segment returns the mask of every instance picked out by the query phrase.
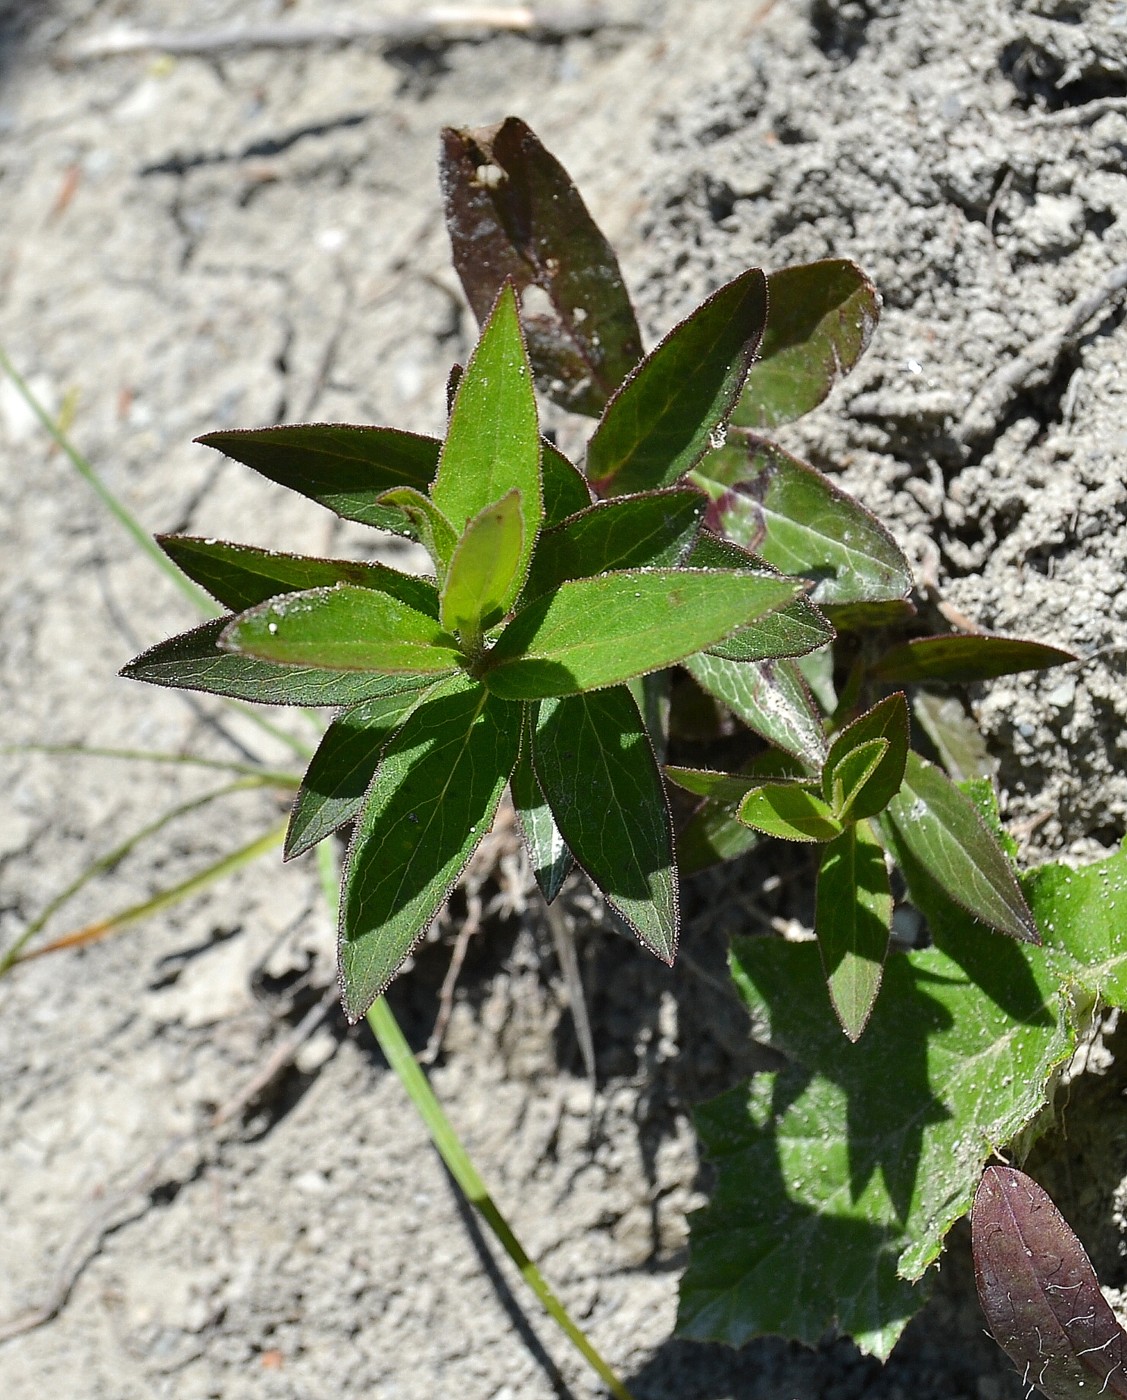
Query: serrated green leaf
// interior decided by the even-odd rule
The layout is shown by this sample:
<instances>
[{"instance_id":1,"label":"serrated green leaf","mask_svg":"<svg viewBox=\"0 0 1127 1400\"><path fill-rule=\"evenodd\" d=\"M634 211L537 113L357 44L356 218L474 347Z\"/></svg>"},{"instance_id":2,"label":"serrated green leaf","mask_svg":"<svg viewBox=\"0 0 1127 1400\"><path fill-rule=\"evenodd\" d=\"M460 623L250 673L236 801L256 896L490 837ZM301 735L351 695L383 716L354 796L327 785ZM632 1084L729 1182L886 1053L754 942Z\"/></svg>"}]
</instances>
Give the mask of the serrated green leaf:
<instances>
[{"instance_id":1,"label":"serrated green leaf","mask_svg":"<svg viewBox=\"0 0 1127 1400\"><path fill-rule=\"evenodd\" d=\"M443 579L458 539L458 534L451 523L428 496L414 488L402 487L388 491L379 497L379 502L388 509L396 509L410 522L413 534L423 545L430 556L439 580Z\"/></svg>"},{"instance_id":2,"label":"serrated green leaf","mask_svg":"<svg viewBox=\"0 0 1127 1400\"><path fill-rule=\"evenodd\" d=\"M868 670L873 679L895 684L928 681L968 683L1031 670L1046 669L1079 659L1074 653L1039 642L983 634L926 637L909 641L886 652Z\"/></svg>"},{"instance_id":3,"label":"serrated green leaf","mask_svg":"<svg viewBox=\"0 0 1127 1400\"><path fill-rule=\"evenodd\" d=\"M526 725L520 758L511 778L511 794L522 837L537 884L546 903L554 901L573 865L573 858L559 829L533 769L531 757L532 732L529 720L533 707L526 707Z\"/></svg>"},{"instance_id":4,"label":"serrated green leaf","mask_svg":"<svg viewBox=\"0 0 1127 1400\"><path fill-rule=\"evenodd\" d=\"M691 469L709 449L711 438L726 424L762 335L767 312L766 281L761 269L750 269L718 290L667 335L632 372L610 400L587 448L587 477L599 495L641 492L671 485Z\"/></svg>"},{"instance_id":5,"label":"serrated green leaf","mask_svg":"<svg viewBox=\"0 0 1127 1400\"><path fill-rule=\"evenodd\" d=\"M731 430L726 446L710 454L691 478L711 495L708 527L758 554L784 573L810 579L814 585L810 597L816 605L895 603L902 608L913 582L909 564L884 526L868 511L814 468L772 443L740 430Z\"/></svg>"},{"instance_id":6,"label":"serrated green leaf","mask_svg":"<svg viewBox=\"0 0 1127 1400\"><path fill-rule=\"evenodd\" d=\"M801 783L781 782L765 784L749 791L739 804L738 815L740 821L768 835L801 842L829 842L842 833L842 824L835 816L829 804Z\"/></svg>"},{"instance_id":7,"label":"serrated green leaf","mask_svg":"<svg viewBox=\"0 0 1127 1400\"><path fill-rule=\"evenodd\" d=\"M314 424L212 432L196 440L248 466L270 480L306 496L344 518L414 538L411 525L401 511L377 504L378 496L396 486L406 485L425 491L436 471L441 444L437 439L384 427Z\"/></svg>"},{"instance_id":8,"label":"serrated green leaf","mask_svg":"<svg viewBox=\"0 0 1127 1400\"><path fill-rule=\"evenodd\" d=\"M1087 997L1099 992L1104 1004L1127 1006L1127 948L1121 934L1127 914L1127 851L1084 868L1041 866L1022 882L1036 921L1045 931L1045 948L982 936L981 926L933 886L922 909L940 946L889 957L880 996L862 1041L847 1048L816 995L822 974L812 947L767 940L741 940L734 951L733 975L754 1019L768 1022L771 1040L793 1063L778 1075L763 1075L706 1106L696 1115L704 1146L719 1170L712 1204L693 1222L691 1263L682 1285L680 1329L686 1335L738 1344L767 1331L813 1344L829 1325L854 1336L863 1349L884 1357L926 1295L896 1279L918 1280L938 1256L948 1229L969 1208L984 1165L997 1145L1013 1141L1041 1112L1054 1071L1074 1053ZM812 1274L809 1259L826 1262Z\"/></svg>"},{"instance_id":9,"label":"serrated green leaf","mask_svg":"<svg viewBox=\"0 0 1127 1400\"><path fill-rule=\"evenodd\" d=\"M1040 941L1037 926L1005 855L987 829L973 804L939 769L909 751L902 788L882 815L881 827L904 874L914 903L919 889L929 880L936 882L949 898L987 925L1014 938L1035 943Z\"/></svg>"},{"instance_id":10,"label":"serrated green leaf","mask_svg":"<svg viewBox=\"0 0 1127 1400\"><path fill-rule=\"evenodd\" d=\"M222 605L236 613L281 594L344 582L363 587L373 587L398 598L410 606L438 619L438 597L433 583L377 563L307 557L214 540L183 536L156 536L159 545L184 573L207 589Z\"/></svg>"},{"instance_id":11,"label":"serrated green leaf","mask_svg":"<svg viewBox=\"0 0 1127 1400\"><path fill-rule=\"evenodd\" d=\"M761 346L733 415L733 423L762 430L795 420L821 403L841 377L848 373L866 349L880 316L880 298L874 286L855 263L835 259L784 268L768 275L768 319Z\"/></svg>"},{"instance_id":12,"label":"serrated green leaf","mask_svg":"<svg viewBox=\"0 0 1127 1400\"><path fill-rule=\"evenodd\" d=\"M531 369L523 341L513 286L508 283L502 290L457 388L438 469L431 491L432 499L460 536L469 521L514 489L520 493L523 522L522 552L516 573L524 579L544 514L540 464L541 448Z\"/></svg>"},{"instance_id":13,"label":"serrated green leaf","mask_svg":"<svg viewBox=\"0 0 1127 1400\"><path fill-rule=\"evenodd\" d=\"M695 1115L705 1150L718 1169L711 1205L692 1222L690 1267L682 1283L679 1329L684 1335L741 1345L755 1335L774 1333L813 1345L830 1326L853 1336L863 1350L884 1358L927 1293L909 1286L936 1258L947 1230L969 1207L982 1165L995 1144L1010 1141L1039 1112L1052 1071L1071 1054L1075 1039L1056 1012L1054 983L1038 950L1001 939L986 939L967 921L946 952L936 948L890 956L869 1025L857 1045L847 1045L824 1005L820 958L813 946L765 939L737 941L732 972L755 1021L769 1023L771 1042L793 1062L778 1074L762 1075L705 1106Z\"/></svg>"},{"instance_id":14,"label":"serrated green leaf","mask_svg":"<svg viewBox=\"0 0 1127 1400\"><path fill-rule=\"evenodd\" d=\"M815 929L832 1006L847 1037L856 1043L867 1024L878 993L889 942L892 913L892 901L884 853L864 822L852 823L825 848L817 876ZM870 742L888 744L884 739Z\"/></svg>"},{"instance_id":15,"label":"serrated green leaf","mask_svg":"<svg viewBox=\"0 0 1127 1400\"><path fill-rule=\"evenodd\" d=\"M827 749L821 718L794 662L782 659L748 663L726 660L710 652L692 656L684 662L685 667L702 688L721 702L747 726L773 744L798 758L811 774L820 773Z\"/></svg>"},{"instance_id":16,"label":"serrated green leaf","mask_svg":"<svg viewBox=\"0 0 1127 1400\"><path fill-rule=\"evenodd\" d=\"M460 662L455 640L443 632L436 621L384 592L342 584L277 598L246 611L227 623L219 638L220 648L277 663L346 670L435 674L448 673Z\"/></svg>"},{"instance_id":17,"label":"serrated green leaf","mask_svg":"<svg viewBox=\"0 0 1127 1400\"><path fill-rule=\"evenodd\" d=\"M701 492L691 488L676 488L594 504L540 536L525 590L526 602L550 592L566 580L592 577L607 571L646 567L670 567L681 563L690 549L707 505Z\"/></svg>"},{"instance_id":18,"label":"serrated green leaf","mask_svg":"<svg viewBox=\"0 0 1127 1400\"><path fill-rule=\"evenodd\" d=\"M541 437L541 461L544 507L544 529L558 525L570 516L591 506L591 495L584 477L577 467L546 437Z\"/></svg>"},{"instance_id":19,"label":"serrated green leaf","mask_svg":"<svg viewBox=\"0 0 1127 1400\"><path fill-rule=\"evenodd\" d=\"M233 619L224 616L155 645L122 668L121 676L167 687L180 688L273 705L322 706L352 705L374 697L416 689L429 678L406 674L393 675L281 664L218 650L218 638Z\"/></svg>"},{"instance_id":20,"label":"serrated green leaf","mask_svg":"<svg viewBox=\"0 0 1127 1400\"><path fill-rule=\"evenodd\" d=\"M1043 932L1046 955L1052 969L1076 1002L1096 997L1103 1006L1127 1007L1127 939L1123 938L1127 922L1127 849L1121 849L1105 859L1077 869L1063 864L1047 864L1032 871L1022 882L1037 924Z\"/></svg>"},{"instance_id":21,"label":"serrated green leaf","mask_svg":"<svg viewBox=\"0 0 1127 1400\"><path fill-rule=\"evenodd\" d=\"M672 824L665 791L650 741L636 704L625 686L616 686L593 693L541 701L535 723L532 754L534 772L566 845L614 909L651 951L670 964L675 959L678 937L678 894L674 862Z\"/></svg>"},{"instance_id":22,"label":"serrated green leaf","mask_svg":"<svg viewBox=\"0 0 1127 1400\"><path fill-rule=\"evenodd\" d=\"M522 710L491 697L480 684L460 676L449 679L414 710L387 744L357 819L342 878L339 955L344 1007L350 1020L357 1021L390 982L445 901L469 859L489 829L518 756Z\"/></svg>"},{"instance_id":23,"label":"serrated green leaf","mask_svg":"<svg viewBox=\"0 0 1127 1400\"><path fill-rule=\"evenodd\" d=\"M443 131L441 169L446 216L456 270L479 321L484 320L505 278L511 279L523 297L523 317L532 361L544 391L568 410L597 416L611 393L642 355L640 335L614 252L593 220L567 173L525 123L510 116L497 127ZM540 292L543 309L526 292L533 287Z\"/></svg>"},{"instance_id":24,"label":"serrated green leaf","mask_svg":"<svg viewBox=\"0 0 1127 1400\"><path fill-rule=\"evenodd\" d=\"M495 693L506 698L530 700L603 687L670 665L794 598L797 587L784 579L757 578L733 572L653 569L618 572L564 583L554 593L536 600L515 615L488 656L484 680Z\"/></svg>"},{"instance_id":25,"label":"serrated green leaf","mask_svg":"<svg viewBox=\"0 0 1127 1400\"><path fill-rule=\"evenodd\" d=\"M874 816L885 808L900 789L907 759L910 735L906 700L901 692L884 699L841 731L831 745L823 771L823 793L841 817L848 815L853 820ZM850 758L860 748L873 755L872 743L878 740L885 741L885 748L860 783L859 770L865 770L867 761ZM848 796L848 806L839 806Z\"/></svg>"},{"instance_id":26,"label":"serrated green leaf","mask_svg":"<svg viewBox=\"0 0 1127 1400\"><path fill-rule=\"evenodd\" d=\"M288 860L306 852L356 817L387 740L408 714L431 692L430 687L365 701L336 717L327 728L307 768L293 806L285 841L284 858Z\"/></svg>"},{"instance_id":27,"label":"serrated green leaf","mask_svg":"<svg viewBox=\"0 0 1127 1400\"><path fill-rule=\"evenodd\" d=\"M514 602L523 581L520 571L524 557L524 522L521 493L514 489L479 513L468 522L451 558L441 594L441 623L447 631L471 638L478 636L503 618Z\"/></svg>"}]
</instances>

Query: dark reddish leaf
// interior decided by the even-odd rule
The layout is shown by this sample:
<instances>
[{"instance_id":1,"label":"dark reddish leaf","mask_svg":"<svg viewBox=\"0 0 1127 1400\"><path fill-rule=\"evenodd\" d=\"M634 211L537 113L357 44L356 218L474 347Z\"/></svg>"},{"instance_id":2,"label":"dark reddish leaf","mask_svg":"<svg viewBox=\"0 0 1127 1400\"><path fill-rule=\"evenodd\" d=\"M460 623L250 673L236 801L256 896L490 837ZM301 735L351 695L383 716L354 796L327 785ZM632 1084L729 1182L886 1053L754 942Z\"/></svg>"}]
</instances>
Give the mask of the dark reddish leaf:
<instances>
[{"instance_id":1,"label":"dark reddish leaf","mask_svg":"<svg viewBox=\"0 0 1127 1400\"><path fill-rule=\"evenodd\" d=\"M513 281L521 301L521 316L536 377L547 394L567 409L596 416L642 354L640 335L614 252L592 218L566 171L523 121L511 116L498 125L470 130L447 128L442 132L441 178L454 264L478 321L484 321L506 277Z\"/></svg>"},{"instance_id":2,"label":"dark reddish leaf","mask_svg":"<svg viewBox=\"0 0 1127 1400\"><path fill-rule=\"evenodd\" d=\"M982 634L955 634L911 640L886 652L869 671L874 679L896 684L923 681L973 682L1029 670L1045 669L1077 660L1076 654L1040 642Z\"/></svg>"},{"instance_id":3,"label":"dark reddish leaf","mask_svg":"<svg viewBox=\"0 0 1127 1400\"><path fill-rule=\"evenodd\" d=\"M1026 1174L1008 1167L989 1166L979 1184L971 1216L973 1254L979 1298L993 1337L1022 1372L1024 1384L1037 1387L1051 1400L1074 1400L1085 1394L1127 1396L1127 1337L1104 1297L1086 1251L1045 1191Z\"/></svg>"}]
</instances>

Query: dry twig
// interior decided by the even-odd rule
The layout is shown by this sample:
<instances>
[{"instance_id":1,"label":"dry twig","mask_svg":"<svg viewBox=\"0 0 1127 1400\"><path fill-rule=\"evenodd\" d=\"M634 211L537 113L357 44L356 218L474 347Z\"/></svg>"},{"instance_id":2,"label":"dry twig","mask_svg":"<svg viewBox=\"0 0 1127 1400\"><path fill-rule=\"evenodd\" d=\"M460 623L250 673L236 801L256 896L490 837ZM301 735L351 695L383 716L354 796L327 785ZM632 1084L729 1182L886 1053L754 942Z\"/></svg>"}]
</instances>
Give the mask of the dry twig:
<instances>
[{"instance_id":1,"label":"dry twig","mask_svg":"<svg viewBox=\"0 0 1127 1400\"><path fill-rule=\"evenodd\" d=\"M121 1188L110 1193L63 1250L44 1303L0 1324L0 1342L15 1338L49 1322L60 1313L86 1266L96 1257L106 1236L144 1214L151 1203L151 1194L166 1163L184 1149L194 1146L197 1170L207 1141L244 1110L291 1061L302 1044L313 1034L339 998L335 983L277 1045L253 1076L213 1114L204 1127L176 1135L152 1154Z\"/></svg>"},{"instance_id":2,"label":"dry twig","mask_svg":"<svg viewBox=\"0 0 1127 1400\"><path fill-rule=\"evenodd\" d=\"M569 9L467 4L430 7L410 16L352 21L323 21L306 25L268 24L199 30L164 30L120 28L82 40L66 52L65 60L78 63L144 53L162 53L175 56L217 57L268 49L276 50L370 44L386 47L409 44L474 39L502 32L522 34L534 38L559 38L609 28L635 28L639 22L612 17L601 9L588 7Z\"/></svg>"}]
</instances>

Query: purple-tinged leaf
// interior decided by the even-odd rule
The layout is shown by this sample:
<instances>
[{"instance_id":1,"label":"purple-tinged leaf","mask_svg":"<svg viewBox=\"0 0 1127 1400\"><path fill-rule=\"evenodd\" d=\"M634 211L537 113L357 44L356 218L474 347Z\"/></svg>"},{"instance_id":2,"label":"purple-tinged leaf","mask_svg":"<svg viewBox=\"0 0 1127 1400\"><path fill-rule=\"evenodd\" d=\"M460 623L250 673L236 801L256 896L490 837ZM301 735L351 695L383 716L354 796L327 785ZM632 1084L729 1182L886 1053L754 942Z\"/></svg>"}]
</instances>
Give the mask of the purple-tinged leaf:
<instances>
[{"instance_id":1,"label":"purple-tinged leaf","mask_svg":"<svg viewBox=\"0 0 1127 1400\"><path fill-rule=\"evenodd\" d=\"M982 634L953 634L912 640L889 650L868 669L872 679L893 684L934 681L968 683L1026 671L1046 669L1078 660L1074 653L1041 642Z\"/></svg>"},{"instance_id":2,"label":"purple-tinged leaf","mask_svg":"<svg viewBox=\"0 0 1127 1400\"><path fill-rule=\"evenodd\" d=\"M442 132L441 179L454 264L475 314L483 322L504 280L511 279L521 298L522 319L537 380L554 401L573 411L596 416L642 354L639 331L614 252L592 218L566 172L523 121L510 117L496 126L468 130L447 128Z\"/></svg>"},{"instance_id":3,"label":"purple-tinged leaf","mask_svg":"<svg viewBox=\"0 0 1127 1400\"><path fill-rule=\"evenodd\" d=\"M125 677L167 687L187 689L260 703L277 705L328 706L352 705L376 697L417 689L434 678L408 674L395 675L279 663L217 649L219 636L234 619L225 616L157 644L128 663L120 672Z\"/></svg>"},{"instance_id":4,"label":"purple-tinged leaf","mask_svg":"<svg viewBox=\"0 0 1127 1400\"><path fill-rule=\"evenodd\" d=\"M411 486L425 492L435 473L441 445L437 439L385 427L319 424L310 424L212 432L196 440L244 464L273 481L306 496L344 518L414 538L409 521L397 509L376 503L382 493L396 486Z\"/></svg>"},{"instance_id":5,"label":"purple-tinged leaf","mask_svg":"<svg viewBox=\"0 0 1127 1400\"><path fill-rule=\"evenodd\" d=\"M1100 1290L1099 1281L1084 1248L1044 1190L1028 1176L1014 1168L987 1166L976 1193L971 1219L972 1247L979 1298L992 1335L1022 1373L1023 1384L1037 1387L1050 1400L1074 1400L1083 1395L1127 1396L1127 1336Z\"/></svg>"},{"instance_id":6,"label":"purple-tinged leaf","mask_svg":"<svg viewBox=\"0 0 1127 1400\"><path fill-rule=\"evenodd\" d=\"M639 493L672 485L696 465L724 429L761 338L766 312L766 281L761 269L750 269L722 287L669 332L659 345L634 369L609 402L587 448L587 476L598 495Z\"/></svg>"},{"instance_id":7,"label":"purple-tinged leaf","mask_svg":"<svg viewBox=\"0 0 1127 1400\"><path fill-rule=\"evenodd\" d=\"M707 527L758 554L783 573L812 580L811 598L816 605L895 603L901 612L913 583L910 566L888 531L872 514L813 467L766 440L740 430L730 430L726 444L706 457L692 478L707 491L711 499Z\"/></svg>"},{"instance_id":8,"label":"purple-tinged leaf","mask_svg":"<svg viewBox=\"0 0 1127 1400\"><path fill-rule=\"evenodd\" d=\"M284 859L289 860L305 852L355 818L387 741L407 716L429 693L429 684L424 688L375 698L348 709L334 719L327 728L307 768L293 806L285 840Z\"/></svg>"},{"instance_id":9,"label":"purple-tinged leaf","mask_svg":"<svg viewBox=\"0 0 1127 1400\"><path fill-rule=\"evenodd\" d=\"M161 547L183 572L207 589L222 605L238 613L278 595L341 583L347 583L391 593L415 609L438 618L438 596L432 581L404 574L381 563L315 558L188 536L156 536Z\"/></svg>"},{"instance_id":10,"label":"purple-tinged leaf","mask_svg":"<svg viewBox=\"0 0 1127 1400\"><path fill-rule=\"evenodd\" d=\"M561 523L570 516L591 506L591 494L583 474L548 438L541 437L541 461L544 508L543 528L547 529Z\"/></svg>"},{"instance_id":11,"label":"purple-tinged leaf","mask_svg":"<svg viewBox=\"0 0 1127 1400\"><path fill-rule=\"evenodd\" d=\"M780 269L768 275L769 316L761 347L733 416L733 423L755 429L769 429L796 419L822 403L839 379L848 373L867 348L880 315L881 300L874 286L855 263L843 260L828 260Z\"/></svg>"}]
</instances>

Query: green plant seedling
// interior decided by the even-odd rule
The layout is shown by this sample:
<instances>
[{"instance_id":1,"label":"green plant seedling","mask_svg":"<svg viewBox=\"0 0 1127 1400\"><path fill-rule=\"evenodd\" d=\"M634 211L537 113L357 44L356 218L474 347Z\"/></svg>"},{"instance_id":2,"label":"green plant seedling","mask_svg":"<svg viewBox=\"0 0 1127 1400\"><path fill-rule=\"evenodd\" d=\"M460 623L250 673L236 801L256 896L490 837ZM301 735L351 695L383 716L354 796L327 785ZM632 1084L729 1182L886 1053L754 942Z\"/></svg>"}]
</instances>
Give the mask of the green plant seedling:
<instances>
[{"instance_id":1,"label":"green plant seedling","mask_svg":"<svg viewBox=\"0 0 1127 1400\"><path fill-rule=\"evenodd\" d=\"M345 1009L353 1021L363 1015L403 964L489 829L506 786L517 772L522 827L547 892L558 891L561 868L577 860L642 942L667 961L676 954L678 922L672 822L650 735L628 683L735 638L753 647L757 621L796 604L805 588L737 552L702 567L688 561L708 503L695 487L670 488L662 471L648 493L593 505L575 468L541 444L531 371L511 283L501 289L453 398L447 435L436 453L421 440L371 429L307 428L208 436L264 473L357 518L385 527L389 510L431 553L433 579L412 578L382 566L300 558L193 539L163 539L165 551L232 613L144 654L125 668L130 677L288 703L347 705L324 736L297 797L287 838L287 856L303 852L348 822L354 825L342 882L339 970ZM681 442L678 477L705 451L708 424L728 411L763 325L762 274L719 292L639 365L636 381L650 387L627 411L612 396L600 422L619 475L664 433ZM727 347L700 366L700 344L719 340ZM366 498L358 482L365 471L375 484ZM807 628L823 625L809 609L800 615ZM558 520L562 501L580 506Z\"/></svg>"},{"instance_id":2,"label":"green plant seedling","mask_svg":"<svg viewBox=\"0 0 1127 1400\"><path fill-rule=\"evenodd\" d=\"M357 1019L396 975L487 831L508 785L538 884L550 900L576 864L648 949L671 962L678 945L678 875L781 836L816 848L815 948L766 938L737 942L731 971L741 995L791 1064L703 1108L697 1121L718 1170L714 1201L693 1226L693 1260L682 1287L680 1330L737 1343L766 1330L812 1342L834 1324L885 1356L922 1296L915 1286L970 1203L986 1148L1026 1130L1043 1104L1051 1074L1075 1043L1079 1002L1123 1005L1121 956L1098 915L1048 868L1018 878L967 716L938 702L936 688L1072 661L1070 652L1026 639L929 633L906 558L885 526L824 474L762 435L819 405L864 351L880 318L877 291L855 264L835 259L773 272L746 268L687 315L646 355L616 259L563 169L523 123L512 117L494 128L443 133L442 190L456 266L482 331L464 372L454 371L444 440L375 427L302 425L210 434L200 440L350 519L420 541L431 558L431 575L167 538L163 548L227 609L226 615L151 649L125 668L135 678L278 704L341 705L310 765L292 811L286 853L293 856L351 825L340 909L340 974L345 1010ZM563 407L595 419L582 469L541 436L533 383ZM926 922L930 944L905 951L892 941L894 865ZM1100 869L1122 891L1123 855ZM667 780L690 796L670 803Z\"/></svg>"}]
</instances>

